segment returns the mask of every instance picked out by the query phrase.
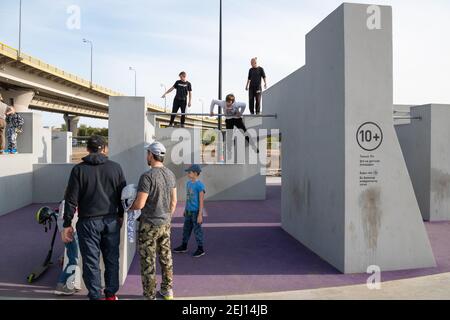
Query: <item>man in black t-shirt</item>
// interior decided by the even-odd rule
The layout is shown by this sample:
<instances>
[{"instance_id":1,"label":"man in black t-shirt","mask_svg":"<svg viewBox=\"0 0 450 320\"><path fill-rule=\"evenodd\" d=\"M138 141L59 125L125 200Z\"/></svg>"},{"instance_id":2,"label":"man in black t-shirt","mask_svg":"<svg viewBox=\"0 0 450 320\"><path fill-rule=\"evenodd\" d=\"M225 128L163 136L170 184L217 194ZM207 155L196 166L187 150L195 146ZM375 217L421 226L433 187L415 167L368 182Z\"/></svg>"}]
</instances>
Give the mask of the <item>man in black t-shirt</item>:
<instances>
[{"instance_id":1,"label":"man in black t-shirt","mask_svg":"<svg viewBox=\"0 0 450 320\"><path fill-rule=\"evenodd\" d=\"M255 114L255 100L256 102L256 114L261 114L261 102L262 90L261 79L265 80L264 81L264 89L267 89L267 85L266 76L265 72L263 68L258 66L257 58L253 58L251 61L252 68L249 71L248 81L247 83L246 90L249 91L249 106L251 114Z\"/></svg>"},{"instance_id":2,"label":"man in black t-shirt","mask_svg":"<svg viewBox=\"0 0 450 320\"><path fill-rule=\"evenodd\" d=\"M161 97L165 98L167 94L171 93L174 90L176 90L176 95L174 99L172 113L177 113L180 109L183 114L181 118L181 127L184 127L185 121L186 106L191 107L192 95L192 87L191 83L186 80L187 76L186 72L182 72L178 75L180 76L180 80L176 81L174 85ZM176 116L172 114L169 127L173 127Z\"/></svg>"}]
</instances>

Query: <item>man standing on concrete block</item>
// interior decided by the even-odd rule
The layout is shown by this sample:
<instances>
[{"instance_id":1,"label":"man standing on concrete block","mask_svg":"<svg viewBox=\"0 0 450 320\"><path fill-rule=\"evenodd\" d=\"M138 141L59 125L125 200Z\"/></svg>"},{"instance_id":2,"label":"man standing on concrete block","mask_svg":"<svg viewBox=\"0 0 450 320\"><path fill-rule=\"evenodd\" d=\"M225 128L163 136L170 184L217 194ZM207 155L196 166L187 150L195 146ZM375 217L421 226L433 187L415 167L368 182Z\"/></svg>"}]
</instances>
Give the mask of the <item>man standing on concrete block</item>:
<instances>
[{"instance_id":1,"label":"man standing on concrete block","mask_svg":"<svg viewBox=\"0 0 450 320\"><path fill-rule=\"evenodd\" d=\"M174 90L176 90L176 95L174 100L173 105L172 113L177 113L180 109L183 114L181 117L181 127L184 127L185 123L186 116L184 115L186 112L186 107L191 107L192 97L192 86L190 82L186 80L188 75L184 71L179 74L180 80L176 81L174 85L161 97L165 98L167 94L171 93ZM173 127L176 116L172 114L169 127Z\"/></svg>"},{"instance_id":2,"label":"man standing on concrete block","mask_svg":"<svg viewBox=\"0 0 450 320\"><path fill-rule=\"evenodd\" d=\"M120 230L122 226L124 212L121 202L121 191L127 185L120 165L108 159L106 155L107 148L105 138L98 136L94 136L88 139L87 148L89 155L83 158L83 162L73 168L65 195L64 230L62 234L63 241L67 243L73 240L74 230L71 225L75 213L78 207L78 216L77 231L83 264L83 279L89 292L88 297L92 300L100 300L102 296L102 289L100 265L100 253L102 254L105 266L105 281L104 300L118 300L116 294L119 289L119 262Z\"/></svg>"},{"instance_id":3,"label":"man standing on concrete block","mask_svg":"<svg viewBox=\"0 0 450 320\"><path fill-rule=\"evenodd\" d=\"M265 71L263 68L258 66L257 58L256 57L251 60L252 67L249 71L248 79L246 87L246 91L249 91L249 105L251 114L255 114L255 100L256 102L256 113L257 115L261 113L262 84L262 78L264 81L264 89L267 89L267 83Z\"/></svg>"},{"instance_id":4,"label":"man standing on concrete block","mask_svg":"<svg viewBox=\"0 0 450 320\"><path fill-rule=\"evenodd\" d=\"M5 146L5 139L6 121L6 114L8 109L8 105L4 103L3 97L0 93L0 155L4 154Z\"/></svg>"},{"instance_id":5,"label":"man standing on concrete block","mask_svg":"<svg viewBox=\"0 0 450 320\"><path fill-rule=\"evenodd\" d=\"M138 187L138 195L133 205L129 210L141 210L139 238L139 249L141 260L141 271L144 297L150 300L156 300L157 293L156 290L157 285L156 280L156 255L159 254L159 260L162 272L162 278L161 289L158 294L165 300L173 300L173 264L171 250L171 221L177 205L177 198L176 179L174 174L167 168L163 164L166 153L166 148L160 142L156 142L147 147L147 160L152 169L141 176Z\"/></svg>"}]
</instances>

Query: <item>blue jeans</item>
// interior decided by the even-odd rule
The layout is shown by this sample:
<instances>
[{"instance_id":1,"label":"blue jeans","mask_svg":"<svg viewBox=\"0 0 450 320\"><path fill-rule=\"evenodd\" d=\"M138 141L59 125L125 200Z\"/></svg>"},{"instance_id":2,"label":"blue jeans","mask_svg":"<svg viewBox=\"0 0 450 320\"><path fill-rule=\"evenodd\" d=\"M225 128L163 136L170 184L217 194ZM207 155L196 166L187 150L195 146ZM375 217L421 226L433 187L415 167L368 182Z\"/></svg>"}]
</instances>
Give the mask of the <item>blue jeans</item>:
<instances>
[{"instance_id":1,"label":"blue jeans","mask_svg":"<svg viewBox=\"0 0 450 320\"><path fill-rule=\"evenodd\" d=\"M187 245L191 236L193 230L195 235L195 236L197 243L199 247L203 247L204 237L203 232L202 225L198 224L197 221L199 212L185 211L185 218L183 230L183 244Z\"/></svg>"},{"instance_id":2,"label":"blue jeans","mask_svg":"<svg viewBox=\"0 0 450 320\"><path fill-rule=\"evenodd\" d=\"M59 283L66 284L67 281L69 277L73 275L75 272L74 266L78 266L78 237L76 233L75 233L73 241L69 243L65 244L66 252L67 250L68 263L60 275L58 282Z\"/></svg>"},{"instance_id":3,"label":"blue jeans","mask_svg":"<svg viewBox=\"0 0 450 320\"><path fill-rule=\"evenodd\" d=\"M79 240L80 250L83 261L83 280L89 292L88 297L92 300L97 300L101 298L102 291L100 264L100 253L102 254L105 267L105 271L104 275L105 281L105 288L104 292L106 297L111 297L115 295L119 289L119 262L120 232L121 226L118 221L118 218L114 216L106 216L95 218L79 218L77 225L77 231Z\"/></svg>"}]
</instances>

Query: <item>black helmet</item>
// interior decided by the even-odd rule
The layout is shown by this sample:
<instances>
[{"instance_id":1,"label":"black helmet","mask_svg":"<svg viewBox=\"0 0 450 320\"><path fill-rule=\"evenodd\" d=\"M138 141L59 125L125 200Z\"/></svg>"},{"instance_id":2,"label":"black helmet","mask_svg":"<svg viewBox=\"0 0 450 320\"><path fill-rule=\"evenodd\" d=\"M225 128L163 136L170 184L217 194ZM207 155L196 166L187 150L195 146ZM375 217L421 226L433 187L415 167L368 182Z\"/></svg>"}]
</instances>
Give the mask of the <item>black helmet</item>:
<instances>
[{"instance_id":1,"label":"black helmet","mask_svg":"<svg viewBox=\"0 0 450 320\"><path fill-rule=\"evenodd\" d=\"M39 224L44 225L49 221L54 214L54 211L52 210L48 207L41 207L36 214L36 219Z\"/></svg>"}]
</instances>

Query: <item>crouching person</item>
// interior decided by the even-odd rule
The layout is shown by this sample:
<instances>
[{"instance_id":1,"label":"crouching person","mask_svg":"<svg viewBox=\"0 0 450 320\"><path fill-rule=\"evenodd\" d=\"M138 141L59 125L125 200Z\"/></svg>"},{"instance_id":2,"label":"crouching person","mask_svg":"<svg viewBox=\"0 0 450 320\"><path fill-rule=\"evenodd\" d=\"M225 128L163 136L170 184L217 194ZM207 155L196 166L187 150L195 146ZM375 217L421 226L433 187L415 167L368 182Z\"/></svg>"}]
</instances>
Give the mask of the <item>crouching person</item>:
<instances>
[{"instance_id":1,"label":"crouching person","mask_svg":"<svg viewBox=\"0 0 450 320\"><path fill-rule=\"evenodd\" d=\"M123 221L124 211L121 202L121 193L126 184L123 172L120 165L109 160L106 155L107 151L106 141L101 136L94 136L88 139L87 148L89 155L83 158L83 162L73 168L68 185L65 200L63 242L68 243L74 240L74 228L70 225L78 206L78 221L76 225L79 243L79 247L82 258L83 279L88 291L88 297L92 300L102 300L102 289L100 265L100 254L102 254L105 266L104 277L105 281L104 300L118 300L116 294L119 289L119 261L120 231Z\"/></svg>"},{"instance_id":2,"label":"crouching person","mask_svg":"<svg viewBox=\"0 0 450 320\"><path fill-rule=\"evenodd\" d=\"M156 255L158 255L162 273L162 281L159 296L166 300L173 300L173 266L171 250L171 220L176 208L177 200L176 180L174 174L167 168L163 164L166 151L165 147L160 143L156 142L147 147L147 160L152 169L142 175L138 187L138 195L133 205L130 210L141 210L139 237L139 249L141 265L141 272L143 288L143 294L146 299L152 300L156 300L157 296L156 269Z\"/></svg>"}]
</instances>

